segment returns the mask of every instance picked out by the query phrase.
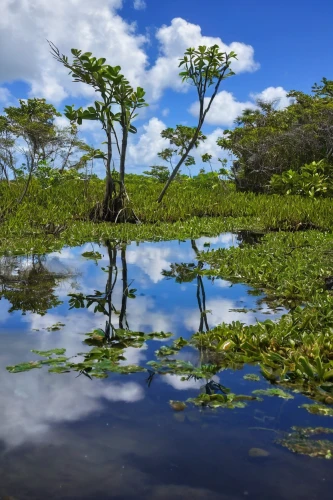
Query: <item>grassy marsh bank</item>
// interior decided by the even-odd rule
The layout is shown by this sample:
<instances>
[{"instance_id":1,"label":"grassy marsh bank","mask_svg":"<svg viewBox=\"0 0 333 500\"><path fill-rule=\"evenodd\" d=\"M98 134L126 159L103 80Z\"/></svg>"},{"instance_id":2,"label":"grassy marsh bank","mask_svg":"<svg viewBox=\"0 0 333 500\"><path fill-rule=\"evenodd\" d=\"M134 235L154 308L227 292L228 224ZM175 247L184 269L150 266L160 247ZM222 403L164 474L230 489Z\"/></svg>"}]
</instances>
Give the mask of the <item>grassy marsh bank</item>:
<instances>
[{"instance_id":1,"label":"grassy marsh bank","mask_svg":"<svg viewBox=\"0 0 333 500\"><path fill-rule=\"evenodd\" d=\"M171 185L168 195L161 205L156 202L161 184L141 176L129 176L127 186L132 206L142 224L115 224L105 223L95 224L89 221L89 213L103 193L103 181L94 178L88 182L79 180L67 181L62 184L43 189L36 180L32 183L28 195L20 205L16 207L15 202L22 188L19 182L12 182L10 189L3 182L0 186L0 213L2 214L0 252L8 250L17 253L33 252L41 253L60 248L65 245L81 244L87 241L98 241L108 238L116 240L133 241L194 238L204 235L214 236L223 231L251 230L272 231L297 231L315 228L330 232L333 227L333 211L330 199L309 199L298 196L258 195L251 193L238 193L229 185L199 182L195 179L188 179Z\"/></svg>"}]
</instances>

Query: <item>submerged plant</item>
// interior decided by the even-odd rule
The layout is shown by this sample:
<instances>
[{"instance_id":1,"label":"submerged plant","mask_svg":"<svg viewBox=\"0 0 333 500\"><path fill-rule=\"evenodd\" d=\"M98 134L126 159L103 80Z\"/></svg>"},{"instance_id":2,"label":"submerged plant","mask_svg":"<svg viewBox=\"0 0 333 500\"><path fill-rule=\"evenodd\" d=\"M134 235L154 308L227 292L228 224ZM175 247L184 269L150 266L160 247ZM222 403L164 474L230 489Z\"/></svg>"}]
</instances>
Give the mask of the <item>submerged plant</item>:
<instances>
[{"instance_id":1,"label":"submerged plant","mask_svg":"<svg viewBox=\"0 0 333 500\"><path fill-rule=\"evenodd\" d=\"M328 440L316 440L308 439L312 436L320 434L331 434L333 430L320 427L318 428L312 428L292 427L292 431L281 438L276 439L276 443L288 449L294 453L305 455L315 458L333 459L333 442Z\"/></svg>"}]
</instances>

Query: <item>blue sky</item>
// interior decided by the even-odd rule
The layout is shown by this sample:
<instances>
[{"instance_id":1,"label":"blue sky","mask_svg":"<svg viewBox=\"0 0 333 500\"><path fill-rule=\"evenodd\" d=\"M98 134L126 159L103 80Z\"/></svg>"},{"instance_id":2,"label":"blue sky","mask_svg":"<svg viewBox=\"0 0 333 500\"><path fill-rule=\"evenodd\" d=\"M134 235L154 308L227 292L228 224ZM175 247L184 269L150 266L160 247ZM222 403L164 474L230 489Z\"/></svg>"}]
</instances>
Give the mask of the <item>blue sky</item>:
<instances>
[{"instance_id":1,"label":"blue sky","mask_svg":"<svg viewBox=\"0 0 333 500\"><path fill-rule=\"evenodd\" d=\"M70 82L70 78L50 57L45 39L53 40L65 54L72 46L91 51L98 56L105 56L110 64L120 64L132 83L146 88L150 106L137 121L138 133L131 143L128 158L129 170L138 172L157 161L156 153L168 145L160 139L160 131L166 126L174 126L179 123L195 126L195 94L192 89L181 88L176 62L188 45L220 43L225 50L232 49L240 53L237 75L222 84L221 92L208 118L204 131L208 136L206 144L198 153L211 151L215 158L224 156L216 145L216 139L223 130L232 126L233 119L246 107L255 105L255 96L259 94L265 98L280 98L279 107L288 105L285 92L293 88L309 92L312 84L323 77L332 78L332 35L333 1L321 0L313 3L296 0L273 3L260 0L237 0L233 2L221 0L208 0L204 2L184 0L93 0L58 0L52 3L47 0L3 0L3 12L0 22L1 45L0 50L0 106L17 103L16 98L45 97L62 111L66 104L87 104L94 98L87 90ZM82 131L83 136L89 143L98 144L103 140L97 124L87 124Z\"/></svg>"}]
</instances>

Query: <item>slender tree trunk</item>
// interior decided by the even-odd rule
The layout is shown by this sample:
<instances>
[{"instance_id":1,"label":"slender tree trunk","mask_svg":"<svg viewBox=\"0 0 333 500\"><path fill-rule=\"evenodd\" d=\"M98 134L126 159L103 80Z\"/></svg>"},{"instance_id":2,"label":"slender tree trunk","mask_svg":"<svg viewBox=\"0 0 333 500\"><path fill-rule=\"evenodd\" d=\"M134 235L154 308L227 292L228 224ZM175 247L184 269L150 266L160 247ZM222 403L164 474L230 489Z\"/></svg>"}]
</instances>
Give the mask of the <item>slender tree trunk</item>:
<instances>
[{"instance_id":1,"label":"slender tree trunk","mask_svg":"<svg viewBox=\"0 0 333 500\"><path fill-rule=\"evenodd\" d=\"M121 193L124 193L125 189L125 168L126 156L128 137L128 132L127 127L123 127L123 132L122 143L120 161L120 177Z\"/></svg>"},{"instance_id":2,"label":"slender tree trunk","mask_svg":"<svg viewBox=\"0 0 333 500\"><path fill-rule=\"evenodd\" d=\"M10 182L8 177L7 168L6 170L6 165L1 163L1 168L7 183L7 184L10 189Z\"/></svg>"},{"instance_id":3,"label":"slender tree trunk","mask_svg":"<svg viewBox=\"0 0 333 500\"><path fill-rule=\"evenodd\" d=\"M128 278L127 269L126 252L126 248L121 249L122 272L123 290L122 298L121 309L121 310L119 318L119 327L124 330L124 323L125 321L125 326L128 330L128 325L126 315L127 306L128 288Z\"/></svg>"},{"instance_id":4,"label":"slender tree trunk","mask_svg":"<svg viewBox=\"0 0 333 500\"><path fill-rule=\"evenodd\" d=\"M162 203L161 202L164 196L172 181L173 181L177 174L180 168L186 159L189 153L195 144L198 138L202 125L202 123L200 123L196 130L196 131L192 139L181 158L173 170L161 193L160 194L158 199L158 203Z\"/></svg>"},{"instance_id":5,"label":"slender tree trunk","mask_svg":"<svg viewBox=\"0 0 333 500\"><path fill-rule=\"evenodd\" d=\"M198 274L197 277L197 300L200 312L199 332L203 332L205 325L206 331L209 331L209 327L207 318L206 307L206 296L202 276ZM199 256L199 251L197 246L195 240L191 240L191 246L197 257ZM198 268L202 269L203 266L203 262L198 260Z\"/></svg>"},{"instance_id":6,"label":"slender tree trunk","mask_svg":"<svg viewBox=\"0 0 333 500\"><path fill-rule=\"evenodd\" d=\"M162 200L169 186L177 174L181 166L186 159L189 153L195 144L205 120L205 118L210 109L213 102L216 96L221 82L224 76L227 66L226 66L219 78L217 82L213 93L210 99L208 106L204 110L204 102L206 87L206 83L202 93L199 92L199 105L200 107L198 125L196 131L192 140L178 163L174 169L170 177L164 187L157 201L159 204Z\"/></svg>"},{"instance_id":7,"label":"slender tree trunk","mask_svg":"<svg viewBox=\"0 0 333 500\"><path fill-rule=\"evenodd\" d=\"M105 243L108 251L109 263L108 274L108 278L106 286L106 296L108 307L108 316L106 321L105 334L106 337L109 341L113 334L114 328L112 322L112 310L113 312L112 296L115 285L117 281L117 261L116 263L117 256L117 252L116 248L112 248L110 242L106 241ZM114 274L114 268L116 272Z\"/></svg>"},{"instance_id":8,"label":"slender tree trunk","mask_svg":"<svg viewBox=\"0 0 333 500\"><path fill-rule=\"evenodd\" d=\"M108 212L111 208L110 203L114 189L114 187L111 172L112 150L111 130L111 126L108 126L107 132L107 150L106 173L106 178L105 191L103 203L103 217L107 217Z\"/></svg>"}]
</instances>

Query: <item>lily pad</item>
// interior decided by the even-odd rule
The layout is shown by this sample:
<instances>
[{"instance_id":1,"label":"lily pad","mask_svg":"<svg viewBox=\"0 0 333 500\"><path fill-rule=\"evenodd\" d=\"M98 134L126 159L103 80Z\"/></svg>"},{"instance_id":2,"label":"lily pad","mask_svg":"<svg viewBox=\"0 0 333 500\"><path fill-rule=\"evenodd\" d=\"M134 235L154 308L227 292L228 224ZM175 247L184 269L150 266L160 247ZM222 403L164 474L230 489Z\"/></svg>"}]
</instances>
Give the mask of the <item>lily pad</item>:
<instances>
[{"instance_id":1,"label":"lily pad","mask_svg":"<svg viewBox=\"0 0 333 500\"><path fill-rule=\"evenodd\" d=\"M65 353L67 349L63 348L56 348L47 351L33 350L30 351L40 356L45 357L49 357L53 355L61 355Z\"/></svg>"},{"instance_id":2,"label":"lily pad","mask_svg":"<svg viewBox=\"0 0 333 500\"><path fill-rule=\"evenodd\" d=\"M191 398L186 401L192 403L197 406L206 406L212 408L219 408L217 407L232 409L239 408L243 408L247 405L242 401L238 401L235 399L237 396L233 394L227 394L229 395L221 394L208 394L202 393L195 398Z\"/></svg>"},{"instance_id":3,"label":"lily pad","mask_svg":"<svg viewBox=\"0 0 333 500\"><path fill-rule=\"evenodd\" d=\"M96 260L98 260L102 258L102 255L98 252L91 251L89 252L85 252L81 254L84 258Z\"/></svg>"},{"instance_id":4,"label":"lily pad","mask_svg":"<svg viewBox=\"0 0 333 500\"><path fill-rule=\"evenodd\" d=\"M262 389L256 390L252 392L254 395L258 395L273 397L273 396L285 399L294 399L294 397L290 394L286 392L281 389L275 388L271 388L273 389Z\"/></svg>"},{"instance_id":5,"label":"lily pad","mask_svg":"<svg viewBox=\"0 0 333 500\"><path fill-rule=\"evenodd\" d=\"M35 361L33 362L23 363L11 366L7 366L6 369L11 373L18 373L28 371L37 368L41 368L42 366L40 361Z\"/></svg>"},{"instance_id":6,"label":"lily pad","mask_svg":"<svg viewBox=\"0 0 333 500\"><path fill-rule=\"evenodd\" d=\"M253 381L260 381L260 377L258 375L254 374L247 374L243 376L243 379Z\"/></svg>"}]
</instances>

